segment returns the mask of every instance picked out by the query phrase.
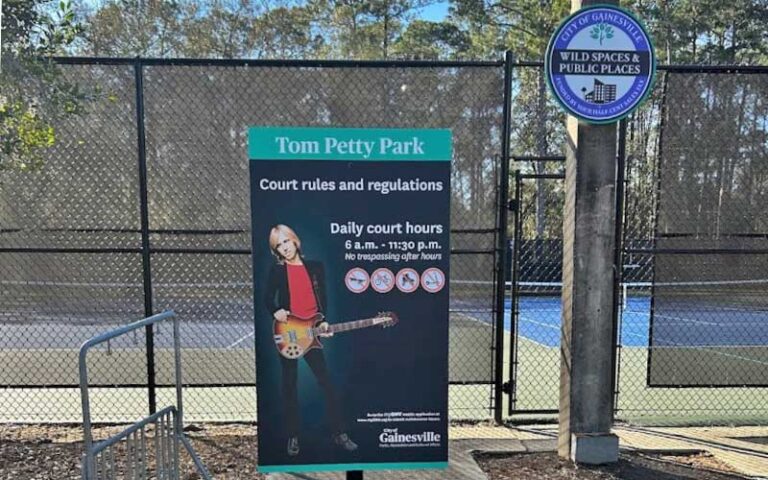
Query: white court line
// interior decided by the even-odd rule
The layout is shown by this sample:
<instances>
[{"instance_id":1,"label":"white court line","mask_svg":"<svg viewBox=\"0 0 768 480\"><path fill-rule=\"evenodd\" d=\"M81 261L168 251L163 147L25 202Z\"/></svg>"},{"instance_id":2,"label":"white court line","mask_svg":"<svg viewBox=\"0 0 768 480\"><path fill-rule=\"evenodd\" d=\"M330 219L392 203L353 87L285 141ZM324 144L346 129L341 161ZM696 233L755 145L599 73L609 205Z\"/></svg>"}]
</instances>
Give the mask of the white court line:
<instances>
[{"instance_id":1,"label":"white court line","mask_svg":"<svg viewBox=\"0 0 768 480\"><path fill-rule=\"evenodd\" d=\"M687 327L699 325L704 326L727 327L747 327L764 326L766 322L759 322L755 321L747 322L715 321L708 321L696 319L684 318L666 315L658 315L656 317L680 321L676 323L668 322L664 322L657 325L659 327ZM649 322L647 318L633 321L625 318L622 322L622 328L638 328L649 329Z\"/></svg>"},{"instance_id":2,"label":"white court line","mask_svg":"<svg viewBox=\"0 0 768 480\"><path fill-rule=\"evenodd\" d=\"M560 330L561 329L561 325L555 325L548 323L538 321L524 318L522 316L518 319L518 323L522 321L528 323L537 325L556 330Z\"/></svg>"},{"instance_id":3,"label":"white court line","mask_svg":"<svg viewBox=\"0 0 768 480\"><path fill-rule=\"evenodd\" d=\"M653 328L664 328L697 327L702 327L707 326L707 327L730 328L736 331L742 331L751 328L765 326L766 324L762 322L734 323L727 322L717 323L703 323L705 322L693 323L690 321L684 321L675 323L671 322L660 322ZM643 326L647 328L647 325Z\"/></svg>"},{"instance_id":4,"label":"white court line","mask_svg":"<svg viewBox=\"0 0 768 480\"><path fill-rule=\"evenodd\" d=\"M716 321L708 321L703 319L689 318L671 315L656 314L654 317L680 321L679 324L664 323L665 326L678 325L697 325L720 326L745 326L762 325L764 322L734 322L726 320ZM639 313L638 311L633 313Z\"/></svg>"},{"instance_id":5,"label":"white court line","mask_svg":"<svg viewBox=\"0 0 768 480\"><path fill-rule=\"evenodd\" d=\"M19 322L1 324L0 326L20 326L33 327L39 325L62 325L68 327L73 325L82 326L91 326L102 327L117 324L125 324L125 318L121 317L108 318L106 317L85 317L66 314L62 315L48 314L38 314L34 312L26 312L22 313L14 312L0 312L0 317L22 320ZM32 323L37 321L41 321L46 323Z\"/></svg>"},{"instance_id":6,"label":"white court line","mask_svg":"<svg viewBox=\"0 0 768 480\"><path fill-rule=\"evenodd\" d=\"M697 346L683 345L678 343L666 341L662 339L657 339L661 342L668 343L665 345L650 345L640 346L640 348L657 349L679 349L698 350L713 353L717 355L734 358L743 361L754 363L761 365L768 365L768 362L758 360L744 357L738 355L717 350L714 349L719 348L762 348L766 346L756 345L757 346L745 345L733 345L715 346L711 345L707 346ZM628 332L621 332L631 336L642 336L644 335ZM626 348L623 344L622 348Z\"/></svg>"},{"instance_id":7,"label":"white court line","mask_svg":"<svg viewBox=\"0 0 768 480\"><path fill-rule=\"evenodd\" d=\"M553 348L557 347L533 339L529 337L522 335L518 329L515 336L519 340L521 338L533 343L542 347L549 348ZM559 326L557 327L547 324L539 322L529 320L525 320L519 317L518 322L518 326L521 321L529 322L528 323L538 324L545 327L554 328L559 330ZM506 330L505 328L505 332L511 332L511 330Z\"/></svg>"},{"instance_id":8,"label":"white court line","mask_svg":"<svg viewBox=\"0 0 768 480\"><path fill-rule=\"evenodd\" d=\"M64 282L42 281L29 280L11 281L0 281L0 285L19 286L39 286L62 287L72 288L75 287L98 288L143 288L143 284L137 283L98 283L76 282ZM232 282L228 283L156 283L152 286L166 288L237 288L250 287L251 283L239 282Z\"/></svg>"},{"instance_id":9,"label":"white court line","mask_svg":"<svg viewBox=\"0 0 768 480\"><path fill-rule=\"evenodd\" d=\"M254 335L255 331L251 331L250 333L242 337L226 347L224 348L227 349L231 349L233 348L237 345L246 340Z\"/></svg>"},{"instance_id":10,"label":"white court line","mask_svg":"<svg viewBox=\"0 0 768 480\"><path fill-rule=\"evenodd\" d=\"M712 305L708 305L704 307L699 306L702 304L692 304L692 307L686 309L682 308L678 308L670 309L672 308L655 307L658 309L672 310L673 311L678 310L708 313L721 311L728 312L733 311L740 312L751 315L764 315L768 313L768 310L761 307L757 307L753 309ZM642 313L642 312L626 308L623 310L629 312Z\"/></svg>"},{"instance_id":11,"label":"white court line","mask_svg":"<svg viewBox=\"0 0 768 480\"><path fill-rule=\"evenodd\" d=\"M522 338L535 344L547 348L556 348L558 345L551 345L538 341L526 336L521 334L519 330L518 330L516 335L518 338ZM521 321L529 323L538 325L557 330L561 329L559 325L557 326L541 322L519 318L518 321L518 326ZM510 331L509 329L505 331ZM557 340L559 343L559 338Z\"/></svg>"},{"instance_id":12,"label":"white court line","mask_svg":"<svg viewBox=\"0 0 768 480\"><path fill-rule=\"evenodd\" d=\"M543 343L525 336L522 336L518 335L518 341L519 343L519 339L523 339L527 341L542 347L547 348L554 348L558 347L556 345L554 346Z\"/></svg>"},{"instance_id":13,"label":"white court line","mask_svg":"<svg viewBox=\"0 0 768 480\"><path fill-rule=\"evenodd\" d=\"M716 326L721 325L720 323L697 319L691 318L680 317L671 315L662 315L658 314L654 316L657 318L662 318L670 320L675 320L681 322L678 324L672 324L666 323L661 325L676 325L674 326L683 325L697 325Z\"/></svg>"}]
</instances>

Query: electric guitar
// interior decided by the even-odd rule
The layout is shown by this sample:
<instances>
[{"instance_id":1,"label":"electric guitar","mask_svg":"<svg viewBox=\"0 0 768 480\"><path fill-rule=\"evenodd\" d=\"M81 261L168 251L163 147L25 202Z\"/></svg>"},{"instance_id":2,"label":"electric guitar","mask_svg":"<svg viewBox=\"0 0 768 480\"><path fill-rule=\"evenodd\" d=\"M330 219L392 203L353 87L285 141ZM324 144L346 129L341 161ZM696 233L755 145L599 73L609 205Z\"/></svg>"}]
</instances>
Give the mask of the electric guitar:
<instances>
[{"instance_id":1,"label":"electric guitar","mask_svg":"<svg viewBox=\"0 0 768 480\"><path fill-rule=\"evenodd\" d=\"M329 325L327 330L322 330L317 326L324 321L324 316L319 313L310 318L302 318L289 314L285 323L275 320L273 324L274 339L278 353L288 359L298 359L305 355L308 351L314 348L322 349L323 347L319 339L320 335L326 333L336 333L376 326L389 327L395 325L399 319L393 312L381 312L375 317L337 324Z\"/></svg>"}]
</instances>

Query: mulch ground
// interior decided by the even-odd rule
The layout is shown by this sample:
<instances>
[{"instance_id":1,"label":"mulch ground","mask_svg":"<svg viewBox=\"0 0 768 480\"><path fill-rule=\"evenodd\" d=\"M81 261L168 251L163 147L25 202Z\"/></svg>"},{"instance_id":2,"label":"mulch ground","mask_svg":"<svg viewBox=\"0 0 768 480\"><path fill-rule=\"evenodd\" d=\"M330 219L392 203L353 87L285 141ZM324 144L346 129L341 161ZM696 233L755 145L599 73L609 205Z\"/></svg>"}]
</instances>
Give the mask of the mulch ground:
<instances>
[{"instance_id":1,"label":"mulch ground","mask_svg":"<svg viewBox=\"0 0 768 480\"><path fill-rule=\"evenodd\" d=\"M728 467L705 453L681 456L648 455L636 453L623 453L619 463L615 465L590 468L578 467L560 459L553 453L506 455L477 455L478 463L492 480L526 479L641 480L653 479L658 480L686 479L707 480L730 480L744 478L728 472ZM80 460L82 452L82 429L67 426L0 425L0 480L56 480L81 479ZM266 479L255 471L256 447L255 427L248 425L208 425L201 428L192 428L188 433L195 448L215 479ZM182 478L197 479L191 460L188 455L182 455ZM96 436L103 438L120 430L116 426L99 429Z\"/></svg>"},{"instance_id":2,"label":"mulch ground","mask_svg":"<svg viewBox=\"0 0 768 480\"><path fill-rule=\"evenodd\" d=\"M729 468L706 453L668 456L660 455L648 455L640 453L622 453L619 461L616 465L591 467L577 466L560 458L554 452L547 453L505 455L478 455L476 459L483 470L487 473L490 480L509 480L513 479L542 480L556 479L561 480L676 480L733 480L746 478L728 472Z\"/></svg>"},{"instance_id":3,"label":"mulch ground","mask_svg":"<svg viewBox=\"0 0 768 480\"><path fill-rule=\"evenodd\" d=\"M49 425L0 425L0 480L81 480L82 430L77 427ZM187 432L195 449L215 479L266 479L256 472L256 443L255 428L248 425L212 425L201 429L193 427ZM192 460L186 452L182 452L180 470L184 479L198 479ZM120 427L98 428L94 434L95 438L105 438L121 431Z\"/></svg>"}]
</instances>

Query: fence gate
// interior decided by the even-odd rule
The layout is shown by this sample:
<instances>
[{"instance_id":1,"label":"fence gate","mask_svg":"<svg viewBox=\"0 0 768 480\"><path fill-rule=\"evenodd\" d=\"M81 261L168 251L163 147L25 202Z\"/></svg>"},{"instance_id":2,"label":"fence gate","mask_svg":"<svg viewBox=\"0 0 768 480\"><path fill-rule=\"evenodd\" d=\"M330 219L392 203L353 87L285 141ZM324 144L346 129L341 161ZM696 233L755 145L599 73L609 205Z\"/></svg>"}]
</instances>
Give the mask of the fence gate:
<instances>
[{"instance_id":1,"label":"fence gate","mask_svg":"<svg viewBox=\"0 0 768 480\"><path fill-rule=\"evenodd\" d=\"M564 164L565 159L561 156L526 157L513 158L524 170L515 170L511 187L512 199L510 206L513 212L514 224L510 255L511 289L508 322L505 326L509 331L509 379L506 390L509 395L508 414L541 414L556 413L558 405L560 320L560 300L562 269L562 224Z\"/></svg>"}]
</instances>

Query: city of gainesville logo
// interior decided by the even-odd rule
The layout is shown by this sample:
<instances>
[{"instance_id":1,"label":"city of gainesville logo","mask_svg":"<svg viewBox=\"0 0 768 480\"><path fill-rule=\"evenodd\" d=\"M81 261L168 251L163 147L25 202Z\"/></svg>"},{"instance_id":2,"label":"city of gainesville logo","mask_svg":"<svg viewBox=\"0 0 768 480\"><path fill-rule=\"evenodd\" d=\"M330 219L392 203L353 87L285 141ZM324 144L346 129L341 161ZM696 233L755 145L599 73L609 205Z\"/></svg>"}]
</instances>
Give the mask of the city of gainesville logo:
<instances>
[{"instance_id":1,"label":"city of gainesville logo","mask_svg":"<svg viewBox=\"0 0 768 480\"><path fill-rule=\"evenodd\" d=\"M655 59L652 42L642 23L629 13L617 7L606 5L600 5L579 10L567 18L558 28L550 40L547 50L545 64L547 80L554 95L567 112L590 123L612 123L626 116L641 104L650 91L655 69Z\"/></svg>"},{"instance_id":2,"label":"city of gainesville logo","mask_svg":"<svg viewBox=\"0 0 768 480\"><path fill-rule=\"evenodd\" d=\"M379 441L383 444L435 444L440 442L441 438L441 434L431 431L425 431L417 433L400 433L398 428L391 429L383 429L379 437Z\"/></svg>"}]
</instances>

